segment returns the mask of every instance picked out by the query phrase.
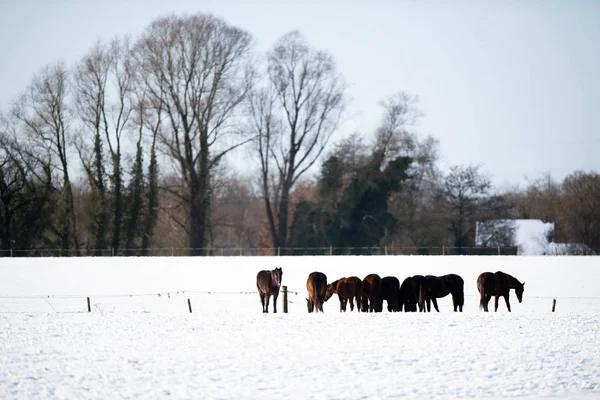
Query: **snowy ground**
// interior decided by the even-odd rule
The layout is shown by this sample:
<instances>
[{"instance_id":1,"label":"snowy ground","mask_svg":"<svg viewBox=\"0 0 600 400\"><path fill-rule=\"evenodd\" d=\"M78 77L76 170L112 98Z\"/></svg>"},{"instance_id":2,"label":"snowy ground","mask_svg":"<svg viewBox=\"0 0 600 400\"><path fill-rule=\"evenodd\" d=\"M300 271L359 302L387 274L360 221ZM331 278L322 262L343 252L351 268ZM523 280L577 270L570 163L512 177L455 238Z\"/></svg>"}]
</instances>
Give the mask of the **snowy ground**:
<instances>
[{"instance_id":1,"label":"snowy ground","mask_svg":"<svg viewBox=\"0 0 600 400\"><path fill-rule=\"evenodd\" d=\"M308 398L323 399L394 398L504 398L508 397L588 399L600 397L600 297L600 259L593 257L268 257L196 258L0 259L0 377L0 399L65 398ZM336 297L325 304L325 314L307 314L304 300L306 276L315 269L326 273L330 281L343 276L377 273L402 278L415 274L459 273L465 280L466 312L453 314L449 297L439 301L441 313L340 314ZM478 312L475 280L480 272L502 270L526 282L524 300L520 305L511 295L513 313L508 314L502 301L498 314ZM262 314L255 288L256 271L283 266L283 284L295 293L290 294L289 314ZM550 312L552 299L557 298L557 313ZM86 296L91 297L92 313L87 312ZM193 305L192 315L187 308L188 297Z\"/></svg>"}]
</instances>

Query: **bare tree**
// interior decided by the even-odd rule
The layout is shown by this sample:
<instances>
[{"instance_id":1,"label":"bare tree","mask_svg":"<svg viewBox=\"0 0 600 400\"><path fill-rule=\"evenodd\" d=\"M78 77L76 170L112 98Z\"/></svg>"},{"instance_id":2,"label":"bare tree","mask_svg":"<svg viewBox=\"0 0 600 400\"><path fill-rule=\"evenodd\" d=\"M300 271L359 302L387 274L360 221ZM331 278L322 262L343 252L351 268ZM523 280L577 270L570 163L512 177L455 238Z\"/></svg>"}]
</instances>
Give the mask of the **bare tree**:
<instances>
[{"instance_id":1,"label":"bare tree","mask_svg":"<svg viewBox=\"0 0 600 400\"><path fill-rule=\"evenodd\" d=\"M256 147L260 161L261 183L264 201L273 244L276 248L286 246L288 230L290 192L297 181L318 159L338 125L345 105L345 88L331 55L323 51L318 51L310 47L298 32L293 31L280 38L268 54L268 82L266 87L257 90L251 98L252 129L256 134Z\"/></svg>"},{"instance_id":2,"label":"bare tree","mask_svg":"<svg viewBox=\"0 0 600 400\"><path fill-rule=\"evenodd\" d=\"M581 171L578 171L566 177L563 182L564 196L563 205L566 216L566 220L569 228L575 241L582 243L591 248L596 252L600 252L600 174L595 172L587 173Z\"/></svg>"},{"instance_id":3,"label":"bare tree","mask_svg":"<svg viewBox=\"0 0 600 400\"><path fill-rule=\"evenodd\" d=\"M492 216L496 218L500 217L510 208L503 196L494 194L491 179L480 172L478 167L472 166L454 166L450 168L450 173L445 177L441 191L439 204L442 213L454 238L454 246L460 249L474 244L474 235L477 220L484 220Z\"/></svg>"},{"instance_id":4,"label":"bare tree","mask_svg":"<svg viewBox=\"0 0 600 400\"><path fill-rule=\"evenodd\" d=\"M104 248L108 214L107 183L103 149L107 146L110 157L111 172L108 177L111 183L112 247L116 252L120 248L123 214L123 153L122 148L123 136L127 131L129 121L135 106L133 98L134 82L134 67L128 40L115 39L106 45L98 41L90 52L81 61L76 69L75 78L76 98L80 117L84 124L84 136L93 138L93 148L91 156L86 157L82 151L82 145L78 146L81 159L88 176L88 180L97 198L97 204L93 204L93 219L95 226L96 248L100 249Z\"/></svg>"},{"instance_id":5,"label":"bare tree","mask_svg":"<svg viewBox=\"0 0 600 400\"><path fill-rule=\"evenodd\" d=\"M242 145L246 141L235 136L239 131L234 124L237 110L244 100L250 88L252 75L249 66L251 39L249 34L210 15L197 14L178 18L174 16L156 19L146 30L136 45L136 53L141 66L147 92L151 101L162 105L165 115L166 124L159 138L160 146L174 164L184 185L165 188L187 208L189 221L176 221L189 234L191 254L201 254L205 245L207 225L209 221L211 193L210 186L211 172L228 152Z\"/></svg>"},{"instance_id":6,"label":"bare tree","mask_svg":"<svg viewBox=\"0 0 600 400\"><path fill-rule=\"evenodd\" d=\"M22 124L23 131L26 136L27 146L31 147L31 154L38 153L40 158L48 155L52 163L52 168L61 174L62 185L58 188L60 199L57 214L57 231L61 248L67 250L74 248L79 256L79 245L77 235L77 228L69 167L69 154L72 134L70 125L73 119L72 111L69 107L69 74L64 64L59 63L47 66L38 74L34 77L32 83L13 108L13 116L19 120Z\"/></svg>"},{"instance_id":7,"label":"bare tree","mask_svg":"<svg viewBox=\"0 0 600 400\"><path fill-rule=\"evenodd\" d=\"M0 113L0 245L7 251L11 248L22 250L39 246L51 223L54 206L51 167L50 160L31 151L25 142L19 141L22 137L19 127L14 121L4 117Z\"/></svg>"}]
</instances>

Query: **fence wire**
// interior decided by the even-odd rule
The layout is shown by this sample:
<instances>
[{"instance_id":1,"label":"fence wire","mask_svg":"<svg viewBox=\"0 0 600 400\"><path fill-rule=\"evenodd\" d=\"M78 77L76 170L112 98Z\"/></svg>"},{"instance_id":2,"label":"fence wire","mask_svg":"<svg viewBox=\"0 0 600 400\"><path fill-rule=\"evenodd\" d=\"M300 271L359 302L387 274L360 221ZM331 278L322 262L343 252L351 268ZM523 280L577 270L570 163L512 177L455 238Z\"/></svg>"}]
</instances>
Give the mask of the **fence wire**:
<instances>
[{"instance_id":1,"label":"fence wire","mask_svg":"<svg viewBox=\"0 0 600 400\"><path fill-rule=\"evenodd\" d=\"M221 256L225 257L240 256L286 256L309 255L319 256L354 255L518 255L518 247L472 247L436 246L390 246L340 247L329 246L319 247L255 247L251 248L239 247L180 248L176 247L168 248L126 249L83 249L77 250L73 249L43 248L21 249L16 248L6 249L0 249L0 257L97 257L130 256L134 257L145 256L168 256L172 257L189 256Z\"/></svg>"},{"instance_id":2,"label":"fence wire","mask_svg":"<svg viewBox=\"0 0 600 400\"><path fill-rule=\"evenodd\" d=\"M164 310L171 312L175 310L182 312L187 311L187 300L191 298L199 301L198 296L256 296L258 291L217 291L195 290L180 290L151 293L109 294L74 295L70 294L42 295L0 295L0 313L23 312L47 312L51 311L55 313L87 312L86 299L91 299L92 305L92 312L111 312L136 311L151 312ZM527 296L522 303L526 306L546 301L557 300L559 309L566 303L569 307L590 305L600 307L600 296ZM216 300L206 303L201 302L194 304L194 309L203 310L211 310L215 307L220 310L236 307L229 301L224 302ZM172 303L166 308L164 302L160 303L149 301L151 298L183 300L178 307ZM288 303L296 304L297 297L305 292L287 289L287 294L294 297L288 298ZM245 307L254 309L257 305L253 302L241 302ZM479 294L464 294L469 298L478 298ZM283 297L283 289L279 294L279 302ZM123 301L126 299L133 299L130 301Z\"/></svg>"}]
</instances>

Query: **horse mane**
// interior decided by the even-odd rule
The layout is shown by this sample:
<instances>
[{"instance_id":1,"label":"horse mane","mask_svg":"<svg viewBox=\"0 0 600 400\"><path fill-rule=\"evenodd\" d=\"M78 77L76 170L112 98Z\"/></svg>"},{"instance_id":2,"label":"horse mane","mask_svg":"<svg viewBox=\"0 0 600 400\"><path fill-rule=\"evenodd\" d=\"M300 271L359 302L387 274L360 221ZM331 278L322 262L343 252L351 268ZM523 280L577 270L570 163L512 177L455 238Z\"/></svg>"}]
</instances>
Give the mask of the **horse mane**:
<instances>
[{"instance_id":1,"label":"horse mane","mask_svg":"<svg viewBox=\"0 0 600 400\"><path fill-rule=\"evenodd\" d=\"M497 271L496 274L499 274L504 276L509 285L509 286L511 289L516 288L522 285L522 284L518 279L511 275L507 273L501 271Z\"/></svg>"}]
</instances>

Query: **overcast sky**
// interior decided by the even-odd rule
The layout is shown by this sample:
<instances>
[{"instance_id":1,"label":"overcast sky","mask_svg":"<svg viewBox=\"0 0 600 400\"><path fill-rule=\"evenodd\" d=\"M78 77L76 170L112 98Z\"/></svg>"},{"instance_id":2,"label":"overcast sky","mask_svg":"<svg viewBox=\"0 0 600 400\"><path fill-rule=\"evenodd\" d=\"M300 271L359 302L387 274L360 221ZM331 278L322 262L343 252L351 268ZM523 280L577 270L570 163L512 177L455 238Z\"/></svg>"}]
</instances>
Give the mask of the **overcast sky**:
<instances>
[{"instance_id":1,"label":"overcast sky","mask_svg":"<svg viewBox=\"0 0 600 400\"><path fill-rule=\"evenodd\" d=\"M424 117L416 130L439 138L442 168L457 164L481 164L499 186L526 182L525 178L535 178L549 170L558 180L578 169L600 171L600 1L392 1L298 1L106 0L0 0L0 109L7 109L12 101L28 84L35 73L47 63L62 60L71 65L87 52L97 38L109 38L129 34L135 39L154 18L170 13L210 12L251 33L256 41L258 50L267 50L278 37L293 29L299 29L313 46L331 52L350 87L352 119L340 136L354 129L372 136L382 112L376 102L400 90L419 96Z\"/></svg>"}]
</instances>

